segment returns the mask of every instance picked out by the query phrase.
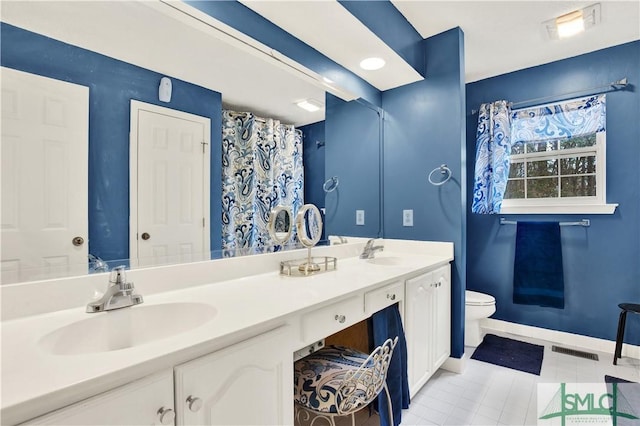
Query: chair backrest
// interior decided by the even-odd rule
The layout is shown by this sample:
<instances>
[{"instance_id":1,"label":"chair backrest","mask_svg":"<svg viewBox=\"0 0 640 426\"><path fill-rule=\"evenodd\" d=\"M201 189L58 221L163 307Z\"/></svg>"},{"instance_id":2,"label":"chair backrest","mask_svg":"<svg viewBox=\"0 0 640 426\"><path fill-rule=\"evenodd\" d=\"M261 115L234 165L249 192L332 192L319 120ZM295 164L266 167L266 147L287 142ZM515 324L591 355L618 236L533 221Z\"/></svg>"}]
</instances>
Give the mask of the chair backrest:
<instances>
[{"instance_id":1,"label":"chair backrest","mask_svg":"<svg viewBox=\"0 0 640 426\"><path fill-rule=\"evenodd\" d=\"M373 350L373 351L357 370L349 371L345 376L344 381L337 391L336 398L338 414L347 414L368 404L374 400L385 386L387 372L398 338L392 339L387 339L384 343Z\"/></svg>"}]
</instances>

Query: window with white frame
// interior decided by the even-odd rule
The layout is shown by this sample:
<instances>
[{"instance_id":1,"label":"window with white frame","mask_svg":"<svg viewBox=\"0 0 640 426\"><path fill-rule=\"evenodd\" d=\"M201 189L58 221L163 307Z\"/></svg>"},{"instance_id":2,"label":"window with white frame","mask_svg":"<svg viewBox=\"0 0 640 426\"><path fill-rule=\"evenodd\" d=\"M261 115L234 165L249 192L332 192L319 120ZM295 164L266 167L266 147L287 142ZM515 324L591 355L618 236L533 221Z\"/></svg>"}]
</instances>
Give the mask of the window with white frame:
<instances>
[{"instance_id":1,"label":"window with white frame","mask_svg":"<svg viewBox=\"0 0 640 426\"><path fill-rule=\"evenodd\" d=\"M501 213L612 213L616 205L606 205L606 142L605 119L605 96L601 95L588 98L550 105L514 111L512 115L511 134L512 138L509 177L501 209Z\"/></svg>"}]
</instances>

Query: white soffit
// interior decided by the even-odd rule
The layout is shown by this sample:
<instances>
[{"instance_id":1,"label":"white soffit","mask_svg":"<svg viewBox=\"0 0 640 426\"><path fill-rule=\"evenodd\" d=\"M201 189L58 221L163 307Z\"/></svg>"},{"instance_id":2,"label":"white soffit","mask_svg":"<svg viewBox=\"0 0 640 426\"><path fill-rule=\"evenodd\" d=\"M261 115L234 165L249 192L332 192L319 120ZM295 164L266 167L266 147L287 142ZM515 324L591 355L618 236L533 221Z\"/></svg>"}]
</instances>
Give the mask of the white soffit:
<instances>
[{"instance_id":1,"label":"white soffit","mask_svg":"<svg viewBox=\"0 0 640 426\"><path fill-rule=\"evenodd\" d=\"M567 58L640 39L640 1L612 1L608 0L576 1L425 1L390 0L425 39L457 26L463 30L465 37L465 63L466 81L471 82L498 75ZM602 7L602 20L600 24L574 37L560 40L550 40L541 23L594 3L600 3Z\"/></svg>"},{"instance_id":2,"label":"white soffit","mask_svg":"<svg viewBox=\"0 0 640 426\"><path fill-rule=\"evenodd\" d=\"M101 1L54 1L50 2L2 1L1 17L3 22L154 71L220 92L225 107L243 111L251 111L261 116L279 119L285 122L300 125L324 120L324 109L313 113L302 110L294 103L304 99L314 99L324 102L325 91L314 79L313 73L304 76L287 65L287 58L271 59L249 47L242 48L221 40L211 27L161 2Z\"/></svg>"},{"instance_id":3,"label":"white soffit","mask_svg":"<svg viewBox=\"0 0 640 426\"><path fill-rule=\"evenodd\" d=\"M420 74L353 15L335 0L310 1L254 0L240 0L242 3L292 35L309 45L382 91L412 83L424 79ZM386 61L386 66L376 71L367 71L360 68L360 61L369 57L380 57Z\"/></svg>"}]
</instances>

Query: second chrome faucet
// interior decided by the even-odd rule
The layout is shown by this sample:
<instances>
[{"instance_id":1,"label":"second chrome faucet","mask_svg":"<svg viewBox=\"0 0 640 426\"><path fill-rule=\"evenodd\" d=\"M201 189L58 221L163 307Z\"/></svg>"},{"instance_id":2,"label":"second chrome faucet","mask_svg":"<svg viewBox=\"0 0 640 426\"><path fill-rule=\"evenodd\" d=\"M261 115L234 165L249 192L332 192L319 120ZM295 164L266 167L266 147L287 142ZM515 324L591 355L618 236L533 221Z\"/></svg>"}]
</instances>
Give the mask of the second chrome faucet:
<instances>
[{"instance_id":1,"label":"second chrome faucet","mask_svg":"<svg viewBox=\"0 0 640 426\"><path fill-rule=\"evenodd\" d=\"M378 251L383 251L384 247L384 246L380 245L378 246L374 246L375 240L373 239L369 239L371 240L368 240L364 248L362 253L359 255L360 259L370 259L374 258L375 252Z\"/></svg>"},{"instance_id":2,"label":"second chrome faucet","mask_svg":"<svg viewBox=\"0 0 640 426\"><path fill-rule=\"evenodd\" d=\"M94 313L127 307L143 303L142 295L134 294L135 288L132 282L126 282L126 275L125 266L119 266L112 269L107 289L103 296L97 300L87 304L86 313Z\"/></svg>"}]
</instances>

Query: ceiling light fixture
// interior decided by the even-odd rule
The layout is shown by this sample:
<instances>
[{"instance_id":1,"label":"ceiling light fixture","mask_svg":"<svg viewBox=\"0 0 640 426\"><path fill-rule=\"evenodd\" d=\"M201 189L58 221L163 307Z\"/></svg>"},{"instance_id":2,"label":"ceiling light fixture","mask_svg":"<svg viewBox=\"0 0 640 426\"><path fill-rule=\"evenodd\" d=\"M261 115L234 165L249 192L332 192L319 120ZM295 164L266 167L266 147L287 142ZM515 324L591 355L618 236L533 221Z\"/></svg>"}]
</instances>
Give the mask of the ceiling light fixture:
<instances>
[{"instance_id":1,"label":"ceiling light fixture","mask_svg":"<svg viewBox=\"0 0 640 426\"><path fill-rule=\"evenodd\" d=\"M372 57L362 60L359 65L362 69L367 70L376 70L380 69L385 66L386 62L381 58L377 57Z\"/></svg>"},{"instance_id":2,"label":"ceiling light fixture","mask_svg":"<svg viewBox=\"0 0 640 426\"><path fill-rule=\"evenodd\" d=\"M300 101L296 102L296 105L301 108L305 110L310 112L314 112L319 110L323 107L322 103L314 99L307 99Z\"/></svg>"},{"instance_id":3,"label":"ceiling light fixture","mask_svg":"<svg viewBox=\"0 0 640 426\"><path fill-rule=\"evenodd\" d=\"M543 23L547 30L548 34L551 39L559 39L571 37L584 31L594 26L600 22L600 4L598 3L579 10L573 11Z\"/></svg>"}]
</instances>

